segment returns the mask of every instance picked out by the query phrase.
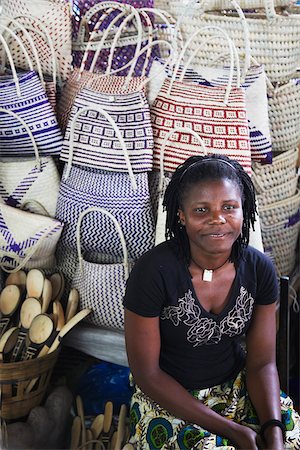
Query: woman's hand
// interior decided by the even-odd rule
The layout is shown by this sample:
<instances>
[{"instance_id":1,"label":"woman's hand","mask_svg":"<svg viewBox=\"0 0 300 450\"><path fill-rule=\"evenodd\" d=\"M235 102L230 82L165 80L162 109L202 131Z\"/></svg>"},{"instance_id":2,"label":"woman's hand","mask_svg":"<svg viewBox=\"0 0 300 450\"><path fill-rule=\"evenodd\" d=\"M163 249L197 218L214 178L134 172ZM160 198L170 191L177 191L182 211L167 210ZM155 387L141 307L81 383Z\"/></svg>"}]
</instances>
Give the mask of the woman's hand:
<instances>
[{"instance_id":1,"label":"woman's hand","mask_svg":"<svg viewBox=\"0 0 300 450\"><path fill-rule=\"evenodd\" d=\"M227 437L233 442L237 449L242 450L257 450L261 448L260 444L259 435L255 431L250 428L246 426L240 425L235 423L231 430Z\"/></svg>"}]
</instances>

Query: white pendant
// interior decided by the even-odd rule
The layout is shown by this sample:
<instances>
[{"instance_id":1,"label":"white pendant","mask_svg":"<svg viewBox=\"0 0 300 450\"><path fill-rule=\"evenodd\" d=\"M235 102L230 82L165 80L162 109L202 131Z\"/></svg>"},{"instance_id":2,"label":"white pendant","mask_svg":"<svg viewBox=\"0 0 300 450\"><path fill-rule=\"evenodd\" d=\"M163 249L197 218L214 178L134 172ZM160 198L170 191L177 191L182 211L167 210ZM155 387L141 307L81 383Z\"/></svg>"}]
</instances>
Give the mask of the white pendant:
<instances>
[{"instance_id":1,"label":"white pendant","mask_svg":"<svg viewBox=\"0 0 300 450\"><path fill-rule=\"evenodd\" d=\"M204 269L203 272L203 278L202 276L203 281L211 282L212 281L213 271L213 270Z\"/></svg>"}]
</instances>

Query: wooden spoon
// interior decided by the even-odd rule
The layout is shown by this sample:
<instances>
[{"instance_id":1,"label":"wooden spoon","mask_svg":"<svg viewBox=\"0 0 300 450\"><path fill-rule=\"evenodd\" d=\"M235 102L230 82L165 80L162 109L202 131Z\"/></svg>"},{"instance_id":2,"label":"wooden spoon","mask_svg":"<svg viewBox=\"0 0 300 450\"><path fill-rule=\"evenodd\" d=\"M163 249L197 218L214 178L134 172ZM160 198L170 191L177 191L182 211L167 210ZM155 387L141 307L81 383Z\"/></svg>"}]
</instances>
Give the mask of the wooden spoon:
<instances>
[{"instance_id":1,"label":"wooden spoon","mask_svg":"<svg viewBox=\"0 0 300 450\"><path fill-rule=\"evenodd\" d=\"M14 348L12 355L11 361L14 362L18 361L21 357L25 343L26 335L34 317L41 313L41 304L39 300L32 297L28 297L23 303L21 307L20 316L19 332L17 342Z\"/></svg>"},{"instance_id":2,"label":"wooden spoon","mask_svg":"<svg viewBox=\"0 0 300 450\"><path fill-rule=\"evenodd\" d=\"M56 299L53 303L53 313L55 317L56 326L56 330L59 331L64 327L65 323L64 311L61 303L57 300Z\"/></svg>"},{"instance_id":3,"label":"wooden spoon","mask_svg":"<svg viewBox=\"0 0 300 450\"><path fill-rule=\"evenodd\" d=\"M116 450L121 450L122 446L123 441L124 443L125 429L125 425L127 414L127 408L125 404L122 404L120 409L118 423L117 431L117 435L115 443L113 447Z\"/></svg>"},{"instance_id":4,"label":"wooden spoon","mask_svg":"<svg viewBox=\"0 0 300 450\"><path fill-rule=\"evenodd\" d=\"M65 318L66 324L76 313L78 308L79 300L79 293L77 289L76 288L72 288L69 294L68 300L67 302Z\"/></svg>"},{"instance_id":5,"label":"wooden spoon","mask_svg":"<svg viewBox=\"0 0 300 450\"><path fill-rule=\"evenodd\" d=\"M42 299L42 313L46 313L48 310L49 305L52 299L52 285L50 280L46 278L45 278L43 287L42 296L41 301Z\"/></svg>"},{"instance_id":6,"label":"wooden spoon","mask_svg":"<svg viewBox=\"0 0 300 450\"><path fill-rule=\"evenodd\" d=\"M104 415L105 414L98 414L94 419L92 423L90 428L93 434L93 438L96 439L98 439L101 434L103 429Z\"/></svg>"},{"instance_id":7,"label":"wooden spoon","mask_svg":"<svg viewBox=\"0 0 300 450\"><path fill-rule=\"evenodd\" d=\"M42 295L44 284L45 277L43 273L38 269L32 269L27 273L26 283L27 297L33 297L37 299L40 299Z\"/></svg>"},{"instance_id":8,"label":"wooden spoon","mask_svg":"<svg viewBox=\"0 0 300 450\"><path fill-rule=\"evenodd\" d=\"M57 273L52 274L50 277L50 281L52 285L52 301L59 300L59 302L61 298L64 290L65 283L64 278L62 274L57 272Z\"/></svg>"},{"instance_id":9,"label":"wooden spoon","mask_svg":"<svg viewBox=\"0 0 300 450\"><path fill-rule=\"evenodd\" d=\"M113 404L111 401L107 401L105 405L104 414L103 429L102 436L102 440L106 448L108 447L112 432L112 428L113 410Z\"/></svg>"},{"instance_id":10,"label":"wooden spoon","mask_svg":"<svg viewBox=\"0 0 300 450\"><path fill-rule=\"evenodd\" d=\"M13 315L17 309L20 302L21 296L21 292L18 286L14 285L7 285L2 291L0 295L0 310L1 314L0 325L0 338L9 327L11 320Z\"/></svg>"},{"instance_id":11,"label":"wooden spoon","mask_svg":"<svg viewBox=\"0 0 300 450\"><path fill-rule=\"evenodd\" d=\"M71 439L70 450L73 450L78 448L80 444L81 424L81 420L79 416L75 416L73 420L71 432Z\"/></svg>"},{"instance_id":12,"label":"wooden spoon","mask_svg":"<svg viewBox=\"0 0 300 450\"><path fill-rule=\"evenodd\" d=\"M93 434L91 430L90 429L86 429L86 444L85 449L88 450L93 450Z\"/></svg>"},{"instance_id":13,"label":"wooden spoon","mask_svg":"<svg viewBox=\"0 0 300 450\"><path fill-rule=\"evenodd\" d=\"M50 337L54 330L54 324L49 315L42 313L34 317L28 330L28 334L29 342L25 351L22 355L22 360L32 359L36 356L39 350L43 345Z\"/></svg>"},{"instance_id":14,"label":"wooden spoon","mask_svg":"<svg viewBox=\"0 0 300 450\"><path fill-rule=\"evenodd\" d=\"M25 272L26 271L20 270L19 271L12 273L10 273L6 279L5 284L6 286L11 285L17 285L20 289L21 292L24 292L26 288L26 280L27 276Z\"/></svg>"},{"instance_id":15,"label":"wooden spoon","mask_svg":"<svg viewBox=\"0 0 300 450\"><path fill-rule=\"evenodd\" d=\"M19 329L18 327L13 327L9 329L2 335L2 336L0 340L0 362L4 361L4 356L10 352L14 347L17 341L17 340Z\"/></svg>"}]
</instances>

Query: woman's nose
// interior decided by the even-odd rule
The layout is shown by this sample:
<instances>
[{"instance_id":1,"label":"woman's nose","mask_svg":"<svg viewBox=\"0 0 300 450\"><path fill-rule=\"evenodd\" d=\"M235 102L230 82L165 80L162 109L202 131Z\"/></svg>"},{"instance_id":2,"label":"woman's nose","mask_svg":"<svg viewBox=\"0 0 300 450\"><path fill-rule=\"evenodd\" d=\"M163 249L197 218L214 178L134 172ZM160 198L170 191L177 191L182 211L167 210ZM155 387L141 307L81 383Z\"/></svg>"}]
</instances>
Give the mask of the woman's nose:
<instances>
[{"instance_id":1,"label":"woman's nose","mask_svg":"<svg viewBox=\"0 0 300 450\"><path fill-rule=\"evenodd\" d=\"M210 217L210 223L213 223L222 224L226 222L226 220L222 211L216 210L214 211L212 211Z\"/></svg>"}]
</instances>

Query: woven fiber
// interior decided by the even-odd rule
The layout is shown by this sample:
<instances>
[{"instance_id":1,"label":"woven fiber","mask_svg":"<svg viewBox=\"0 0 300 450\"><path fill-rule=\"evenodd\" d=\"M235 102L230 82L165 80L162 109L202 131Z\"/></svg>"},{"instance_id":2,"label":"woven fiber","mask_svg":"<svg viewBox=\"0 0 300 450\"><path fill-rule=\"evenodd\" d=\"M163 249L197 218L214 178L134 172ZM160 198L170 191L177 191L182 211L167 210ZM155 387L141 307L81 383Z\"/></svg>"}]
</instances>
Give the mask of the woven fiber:
<instances>
[{"instance_id":1,"label":"woven fiber","mask_svg":"<svg viewBox=\"0 0 300 450\"><path fill-rule=\"evenodd\" d=\"M151 115L154 139L154 168L159 170L160 151L161 145L167 132L176 127L189 127L199 135L203 140L208 153L224 154L240 162L247 172L251 175L251 158L248 125L245 106L245 94L242 88L231 88L227 105L223 104L226 92L225 88L198 85L192 83L182 82L175 80L172 84L170 79L166 79L151 108ZM164 160L165 170L173 172L179 164L184 162L189 156L196 155L202 152L194 138L185 133L175 133L166 146Z\"/></svg>"},{"instance_id":2,"label":"woven fiber","mask_svg":"<svg viewBox=\"0 0 300 450\"><path fill-rule=\"evenodd\" d=\"M156 8L160 8L169 11L170 9L170 4L175 3L171 6L179 12L182 12L182 8L188 3L187 1L171 0L154 0L155 6ZM264 8L265 4L264 0L240 0L239 4L241 8L252 10L250 9ZM209 5L209 9L213 10L232 9L232 4L230 0L208 0L210 1ZM291 5L293 2L293 0L275 0L274 3L275 6L283 6L283 7Z\"/></svg>"},{"instance_id":3,"label":"woven fiber","mask_svg":"<svg viewBox=\"0 0 300 450\"><path fill-rule=\"evenodd\" d=\"M300 208L300 190L294 196L263 206L260 205L259 211L259 215L261 220L262 226L273 225L285 221L285 222L296 216Z\"/></svg>"},{"instance_id":4,"label":"woven fiber","mask_svg":"<svg viewBox=\"0 0 300 450\"><path fill-rule=\"evenodd\" d=\"M270 204L275 203L284 199L292 197L296 194L298 181L298 177L295 175L294 177L284 183L278 185L272 188L264 190L263 187L260 192L256 194L256 197L259 202L259 205L266 206ZM252 180L254 180L255 176L254 170L252 173ZM258 184L256 179L255 185Z\"/></svg>"},{"instance_id":5,"label":"woven fiber","mask_svg":"<svg viewBox=\"0 0 300 450\"><path fill-rule=\"evenodd\" d=\"M262 193L267 191L275 187L283 184L295 179L296 177L296 165L298 157L298 149L297 148L290 150L273 157L272 164L268 165L264 165L257 163L253 163L252 168L255 173L253 180L256 189L258 193Z\"/></svg>"},{"instance_id":6,"label":"woven fiber","mask_svg":"<svg viewBox=\"0 0 300 450\"><path fill-rule=\"evenodd\" d=\"M283 275L291 274L295 266L296 260L296 250L299 237L300 225L299 216L297 221L290 223L285 221L268 226L262 226L262 236L264 248L264 252L273 260L277 273L279 277Z\"/></svg>"},{"instance_id":7,"label":"woven fiber","mask_svg":"<svg viewBox=\"0 0 300 450\"><path fill-rule=\"evenodd\" d=\"M269 119L272 139L272 143L274 151L286 151L296 147L300 142L300 78L290 79L289 82L275 89L268 88Z\"/></svg>"},{"instance_id":8,"label":"woven fiber","mask_svg":"<svg viewBox=\"0 0 300 450\"><path fill-rule=\"evenodd\" d=\"M124 153L117 136L112 126L103 115L94 108L98 106L104 109L114 121L119 129L125 142L131 165L134 172L148 171L152 169L153 153L153 138L149 106L145 94L141 92L119 95L102 94L88 89L83 89L75 99L65 137L60 159L68 162L69 156L70 139L73 143L73 153L72 160L73 164L85 167L93 167L105 170L124 172L128 171ZM84 107L89 109L80 114ZM76 130L71 130L72 123Z\"/></svg>"},{"instance_id":9,"label":"woven fiber","mask_svg":"<svg viewBox=\"0 0 300 450\"><path fill-rule=\"evenodd\" d=\"M23 211L0 203L0 266L7 271L16 271L23 267L27 269L36 268L52 268L55 264L55 252L56 246L62 232L63 224L57 220L44 216Z\"/></svg>"},{"instance_id":10,"label":"woven fiber","mask_svg":"<svg viewBox=\"0 0 300 450\"><path fill-rule=\"evenodd\" d=\"M125 77L117 76L105 76L86 71L81 72L79 69L74 69L69 78L62 91L61 97L58 103L58 119L62 130L65 131L70 113L76 97L81 90L87 87L97 92L100 92L104 94L117 94L121 93L124 94L136 92L144 78L135 77L130 79L128 85L124 86L125 81Z\"/></svg>"},{"instance_id":11,"label":"woven fiber","mask_svg":"<svg viewBox=\"0 0 300 450\"><path fill-rule=\"evenodd\" d=\"M245 78L241 86L245 89L245 104L248 121L250 137L251 162L272 163L272 147L269 122L267 94L264 70L262 66L250 66L247 70ZM184 76L184 80L205 85L224 87L228 84L229 76L230 71L228 67L200 67L199 65L197 72L191 69L186 71ZM233 84L236 85L236 72L234 76ZM259 108L256 107L259 103Z\"/></svg>"},{"instance_id":12,"label":"woven fiber","mask_svg":"<svg viewBox=\"0 0 300 450\"><path fill-rule=\"evenodd\" d=\"M275 14L272 0L265 0L266 11L267 15L247 15L245 20L249 31L249 37L252 55L258 63L264 66L267 75L272 82L287 82L295 72L299 65L300 55L300 49L299 45L300 35L299 17L295 14L290 16ZM245 33L242 19L237 15L225 15L218 11L210 11L210 0L198 3L192 0L186 5L180 0L172 0L169 11L178 19L180 15L180 27L184 40L201 27L206 26L218 26L227 32L236 45L241 57L245 54ZM198 65L202 66L206 64L209 59L222 52L222 42L210 41L193 61L193 66L196 70ZM201 36L191 44L189 51L192 52L199 47Z\"/></svg>"},{"instance_id":13,"label":"woven fiber","mask_svg":"<svg viewBox=\"0 0 300 450\"><path fill-rule=\"evenodd\" d=\"M2 395L0 410L0 417L5 420L13 420L23 418L28 415L33 408L41 404L46 394L53 369L57 361L60 349L44 356L30 360L12 363L0 364L0 387ZM26 392L27 386L36 379L34 387L30 392Z\"/></svg>"},{"instance_id":14,"label":"woven fiber","mask_svg":"<svg viewBox=\"0 0 300 450\"><path fill-rule=\"evenodd\" d=\"M16 113L30 128L37 144L40 156L59 156L62 145L62 136L53 109L50 104L40 80L34 71L26 72L18 73L16 79L6 75L0 78L0 108L3 110L0 114L0 136L1 156L35 156L30 139L24 131L24 127L17 118L9 116L10 111ZM7 110L8 114L4 113L3 109Z\"/></svg>"},{"instance_id":15,"label":"woven fiber","mask_svg":"<svg viewBox=\"0 0 300 450\"><path fill-rule=\"evenodd\" d=\"M58 74L62 80L66 80L71 69L72 57L71 51L72 43L71 11L69 2L64 2L57 0L2 0L2 15L14 18L20 17L19 19L25 28L32 28L38 31L38 33L31 32L39 55L44 55L41 59L42 68L44 74L52 75L53 68L52 63L51 51L44 38L40 36L46 28L52 40L58 67ZM16 44L12 43L10 47L16 65L21 68L26 68L26 60Z\"/></svg>"},{"instance_id":16,"label":"woven fiber","mask_svg":"<svg viewBox=\"0 0 300 450\"><path fill-rule=\"evenodd\" d=\"M77 226L77 242L79 263L73 281L72 286L78 290L80 301L80 309L87 308L92 309L92 313L85 320L95 325L116 329L124 329L124 317L123 298L125 293L126 283L129 273L128 257L125 240L120 226L115 217L106 210L99 208L90 208L82 213L79 218ZM97 264L86 261L82 258L80 243L80 229L82 218L92 211L107 217L114 227L113 234L115 239L121 242L123 254L123 260L121 263L107 264ZM102 232L98 229L98 239L101 240Z\"/></svg>"},{"instance_id":17,"label":"woven fiber","mask_svg":"<svg viewBox=\"0 0 300 450\"><path fill-rule=\"evenodd\" d=\"M76 226L80 213L90 207L100 207L109 211L119 222L125 237L129 258L135 260L148 250L154 246L154 224L149 191L147 172L137 173L135 177L137 188L133 187L131 179L127 173L109 172L96 169L84 169L73 165L69 176L65 179L63 174L57 204L56 217L64 223L64 229L59 244L63 248L67 247L76 250ZM119 242L112 234L111 224L106 218L96 212L89 215L83 219L81 238L81 248L85 252L110 255L118 260L122 257L122 249ZM101 230L101 240L97 239L98 234ZM64 171L66 174L67 167Z\"/></svg>"}]
</instances>

